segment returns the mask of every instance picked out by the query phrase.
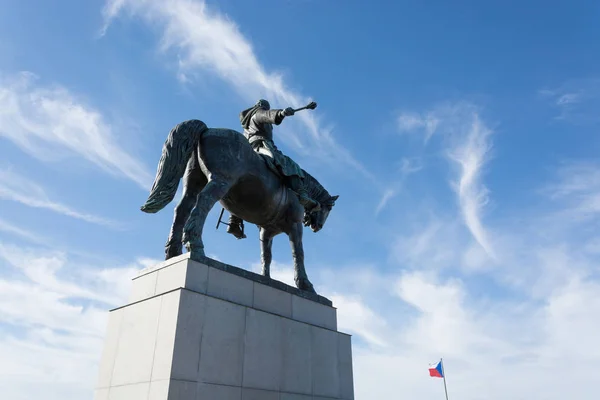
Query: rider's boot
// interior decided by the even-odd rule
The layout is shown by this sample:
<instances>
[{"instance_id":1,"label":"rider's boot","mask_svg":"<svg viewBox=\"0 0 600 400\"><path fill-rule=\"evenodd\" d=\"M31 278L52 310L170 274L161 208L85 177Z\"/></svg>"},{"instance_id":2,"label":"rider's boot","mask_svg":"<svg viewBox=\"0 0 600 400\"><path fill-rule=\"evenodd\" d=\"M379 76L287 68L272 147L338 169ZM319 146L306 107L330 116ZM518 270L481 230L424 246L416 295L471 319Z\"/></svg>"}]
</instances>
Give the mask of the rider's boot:
<instances>
[{"instance_id":1,"label":"rider's boot","mask_svg":"<svg viewBox=\"0 0 600 400\"><path fill-rule=\"evenodd\" d=\"M318 202L308 196L308 193L303 183L301 178L297 176L290 176L287 180L288 185L298 196L300 202L303 206L307 212L317 211L321 208Z\"/></svg>"},{"instance_id":2,"label":"rider's boot","mask_svg":"<svg viewBox=\"0 0 600 400\"><path fill-rule=\"evenodd\" d=\"M238 239L243 239L247 237L244 233L243 230L243 220L235 215L231 214L229 218L229 224L227 229L227 233L229 233L236 237Z\"/></svg>"}]
</instances>

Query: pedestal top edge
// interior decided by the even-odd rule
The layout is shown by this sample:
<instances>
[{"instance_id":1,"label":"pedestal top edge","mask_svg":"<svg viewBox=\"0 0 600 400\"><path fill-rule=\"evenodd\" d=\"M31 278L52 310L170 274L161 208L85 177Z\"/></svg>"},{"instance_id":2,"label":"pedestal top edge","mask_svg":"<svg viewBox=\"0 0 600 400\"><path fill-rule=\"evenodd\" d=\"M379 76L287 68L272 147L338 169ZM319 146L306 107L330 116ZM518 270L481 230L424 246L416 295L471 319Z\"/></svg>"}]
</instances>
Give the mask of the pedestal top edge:
<instances>
[{"instance_id":1,"label":"pedestal top edge","mask_svg":"<svg viewBox=\"0 0 600 400\"><path fill-rule=\"evenodd\" d=\"M110 309L107 311L112 312L124 309L133 306L137 304L142 303L173 292L181 291L185 291L202 295L206 295L205 293L201 293L182 287L178 287L163 293L139 300L116 307ZM298 320L285 316L261 309L255 309L258 311L264 313L270 314L279 318L290 319L297 322L313 326L317 328L333 332L337 334L351 338L353 337L353 334L347 332L341 331L324 326L318 325L308 322ZM241 304L222 299L218 299L223 301L238 305Z\"/></svg>"},{"instance_id":2,"label":"pedestal top edge","mask_svg":"<svg viewBox=\"0 0 600 400\"><path fill-rule=\"evenodd\" d=\"M333 307L332 301L325 297L317 294L306 292L276 280L264 276L251 271L230 265L210 258L205 256L199 256L188 252L157 264L140 270L137 275L133 278L134 280L148 274L185 260L191 260L222 271L233 274L276 289L281 290L305 299L313 301L326 306Z\"/></svg>"},{"instance_id":3,"label":"pedestal top edge","mask_svg":"<svg viewBox=\"0 0 600 400\"><path fill-rule=\"evenodd\" d=\"M185 253L180 255L158 263L154 265L144 268L139 271L136 276L133 277L134 280L140 277L156 271L158 270L177 263L184 260L191 259L191 253Z\"/></svg>"}]
</instances>

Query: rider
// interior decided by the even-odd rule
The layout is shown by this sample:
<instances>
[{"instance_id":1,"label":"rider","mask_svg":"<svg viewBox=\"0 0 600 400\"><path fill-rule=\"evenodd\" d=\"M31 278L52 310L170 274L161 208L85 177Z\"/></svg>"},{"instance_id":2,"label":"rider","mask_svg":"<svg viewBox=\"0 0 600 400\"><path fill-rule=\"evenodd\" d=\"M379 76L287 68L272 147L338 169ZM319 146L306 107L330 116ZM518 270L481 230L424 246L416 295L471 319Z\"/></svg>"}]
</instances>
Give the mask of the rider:
<instances>
[{"instance_id":1,"label":"rider","mask_svg":"<svg viewBox=\"0 0 600 400\"><path fill-rule=\"evenodd\" d=\"M319 206L318 202L310 198L304 184L304 173L298 164L282 153L275 145L273 141L273 124L278 125L282 122L285 117L294 115L295 111L291 108L271 110L269 102L261 98L254 106L245 110L240 113L240 120L241 124L244 129L244 134L249 141L252 147L257 153L264 154L271 158L280 173L284 178L285 185L296 193L301 203L307 211L316 210ZM229 226L227 232L232 234L239 239L245 237L242 232L241 227L243 222L241 218L231 214L229 221Z\"/></svg>"}]
</instances>

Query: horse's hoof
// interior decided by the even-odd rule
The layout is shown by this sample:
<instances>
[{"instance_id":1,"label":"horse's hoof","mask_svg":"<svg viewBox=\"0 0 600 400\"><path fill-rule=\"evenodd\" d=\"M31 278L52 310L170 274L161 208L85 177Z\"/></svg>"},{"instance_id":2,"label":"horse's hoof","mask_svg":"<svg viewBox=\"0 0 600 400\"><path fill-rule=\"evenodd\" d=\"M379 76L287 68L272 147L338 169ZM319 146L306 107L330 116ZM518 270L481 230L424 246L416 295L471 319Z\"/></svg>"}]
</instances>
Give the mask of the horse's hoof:
<instances>
[{"instance_id":1,"label":"horse's hoof","mask_svg":"<svg viewBox=\"0 0 600 400\"><path fill-rule=\"evenodd\" d=\"M205 257L204 246L201 244L193 244L189 242L186 242L185 245L186 249L189 253L193 253L194 256L203 257Z\"/></svg>"},{"instance_id":2,"label":"horse's hoof","mask_svg":"<svg viewBox=\"0 0 600 400\"><path fill-rule=\"evenodd\" d=\"M166 248L165 253L165 260L167 260L171 258L176 257L182 254L182 250L181 246L171 245Z\"/></svg>"},{"instance_id":3,"label":"horse's hoof","mask_svg":"<svg viewBox=\"0 0 600 400\"><path fill-rule=\"evenodd\" d=\"M298 289L311 293L315 293L316 295L316 292L311 282L307 279L301 279L296 281L296 285Z\"/></svg>"}]
</instances>

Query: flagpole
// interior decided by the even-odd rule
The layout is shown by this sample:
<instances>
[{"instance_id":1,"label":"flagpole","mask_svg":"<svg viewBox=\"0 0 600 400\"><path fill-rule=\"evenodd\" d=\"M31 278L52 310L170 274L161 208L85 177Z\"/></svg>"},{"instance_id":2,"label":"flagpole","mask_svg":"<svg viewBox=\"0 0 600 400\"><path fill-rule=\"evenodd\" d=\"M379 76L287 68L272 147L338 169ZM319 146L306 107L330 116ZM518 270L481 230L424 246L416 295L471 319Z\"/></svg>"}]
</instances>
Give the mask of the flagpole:
<instances>
[{"instance_id":1,"label":"flagpole","mask_svg":"<svg viewBox=\"0 0 600 400\"><path fill-rule=\"evenodd\" d=\"M446 383L446 376L445 369L443 364L443 360L444 359L440 358L440 361L442 369L442 373L443 377L444 385L446 400L448 400L448 395Z\"/></svg>"}]
</instances>

